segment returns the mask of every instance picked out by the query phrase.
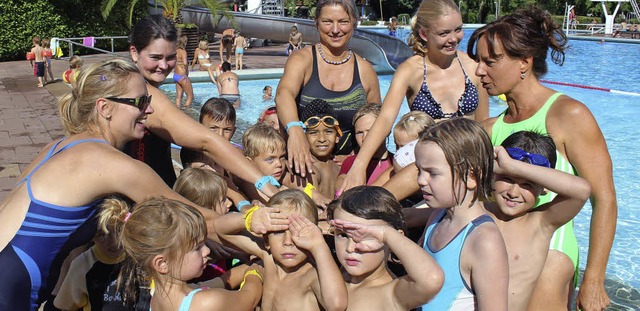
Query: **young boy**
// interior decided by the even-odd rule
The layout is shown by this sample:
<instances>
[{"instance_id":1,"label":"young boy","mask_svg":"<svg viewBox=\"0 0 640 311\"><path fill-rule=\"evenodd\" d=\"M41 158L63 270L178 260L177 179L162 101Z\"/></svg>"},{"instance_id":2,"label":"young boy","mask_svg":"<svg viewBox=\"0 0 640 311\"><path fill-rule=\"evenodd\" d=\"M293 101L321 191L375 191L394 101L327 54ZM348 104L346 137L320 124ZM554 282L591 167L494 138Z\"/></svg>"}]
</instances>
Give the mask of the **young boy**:
<instances>
[{"instance_id":1,"label":"young boy","mask_svg":"<svg viewBox=\"0 0 640 311\"><path fill-rule=\"evenodd\" d=\"M362 146L364 140L373 123L380 113L381 108L381 104L371 103L360 108L354 115L353 122L356 142L359 147ZM370 161L366 171L367 185L371 185L382 174L390 167L393 165L393 161L392 157L387 150L384 143L380 145ZM342 164L336 185L337 188L340 188L357 155L353 155L346 158Z\"/></svg>"},{"instance_id":2,"label":"young boy","mask_svg":"<svg viewBox=\"0 0 640 311\"><path fill-rule=\"evenodd\" d=\"M34 36L32 39L33 48L32 46L31 52L34 56L34 59L30 60L31 66L34 67L34 74L37 78L38 84L37 82L37 87L43 87L44 85L45 64L45 60L43 54L43 49L40 45L40 37ZM35 60L35 65L34 63Z\"/></svg>"},{"instance_id":3,"label":"young boy","mask_svg":"<svg viewBox=\"0 0 640 311\"><path fill-rule=\"evenodd\" d=\"M531 132L523 131L510 135L495 151L494 177L492 194L495 202L484 204L504 237L509 260L509 289L508 302L510 311L526 310L533 290L546 260L552 234L560 227L575 217L591 194L590 184L585 179L553 169L556 161L556 148L552 138ZM553 200L534 209L539 195L547 190L557 194Z\"/></svg>"},{"instance_id":4,"label":"young boy","mask_svg":"<svg viewBox=\"0 0 640 311\"><path fill-rule=\"evenodd\" d=\"M286 155L286 142L278 131L264 123L258 123L248 129L243 136L243 152L246 158L253 162L260 171L266 176L271 176L278 184L283 185L289 188L298 188L303 191L312 198L314 202L322 207L326 206L330 201L319 192L312 183L310 178L304 179L297 175L287 174L285 157ZM252 200L258 200L265 202L265 198L257 191L255 185L249 183L245 181L236 179L236 182L244 194Z\"/></svg>"},{"instance_id":5,"label":"young boy","mask_svg":"<svg viewBox=\"0 0 640 311\"><path fill-rule=\"evenodd\" d=\"M317 210L313 201L300 190L289 189L277 193L269 201L267 205L274 208L264 208L254 207L245 214L235 213L226 214L216 219L214 225L222 241L229 243L250 254L263 259L265 272L261 310L265 311L278 310L345 310L347 306L347 292L345 283L320 230L317 226ZM258 237L251 237L245 229Z\"/></svg>"},{"instance_id":6,"label":"young boy","mask_svg":"<svg viewBox=\"0 0 640 311\"><path fill-rule=\"evenodd\" d=\"M244 50L248 45L246 38L241 35L240 31L236 31L236 35L233 43L235 50L235 70L239 70L243 69L243 58Z\"/></svg>"},{"instance_id":7,"label":"young boy","mask_svg":"<svg viewBox=\"0 0 640 311\"><path fill-rule=\"evenodd\" d=\"M317 161L314 162L314 174L312 175L313 183L324 196L329 197L333 197L335 193L335 182L340 171L340 167L333 161L333 151L342 134L337 120L334 114L333 109L325 100L319 99L315 99L301 110L300 116L303 121L306 128L306 137L309 144L311 153Z\"/></svg>"}]
</instances>

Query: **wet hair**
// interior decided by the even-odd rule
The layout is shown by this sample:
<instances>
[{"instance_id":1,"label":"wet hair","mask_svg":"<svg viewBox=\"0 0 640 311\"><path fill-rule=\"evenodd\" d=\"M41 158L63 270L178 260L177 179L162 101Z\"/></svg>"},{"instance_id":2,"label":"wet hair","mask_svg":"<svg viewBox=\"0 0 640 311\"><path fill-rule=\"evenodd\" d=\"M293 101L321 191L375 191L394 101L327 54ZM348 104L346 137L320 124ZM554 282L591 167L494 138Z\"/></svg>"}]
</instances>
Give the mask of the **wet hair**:
<instances>
[{"instance_id":1,"label":"wet hair","mask_svg":"<svg viewBox=\"0 0 640 311\"><path fill-rule=\"evenodd\" d=\"M208 41L204 39L199 41L198 48L202 50L206 50L210 49L208 47Z\"/></svg>"},{"instance_id":2,"label":"wet hair","mask_svg":"<svg viewBox=\"0 0 640 311\"><path fill-rule=\"evenodd\" d=\"M546 157L550 164L550 168L554 168L557 160L556 146L552 138L549 136L530 131L520 131L510 135L502 142L501 146L508 148L518 148L530 153L538 154ZM523 162L530 163L529 159L525 158L524 157Z\"/></svg>"},{"instance_id":3,"label":"wet hair","mask_svg":"<svg viewBox=\"0 0 640 311\"><path fill-rule=\"evenodd\" d=\"M49 39L43 39L42 38L41 43L44 48L50 48L50 43Z\"/></svg>"},{"instance_id":4,"label":"wet hair","mask_svg":"<svg viewBox=\"0 0 640 311\"><path fill-rule=\"evenodd\" d=\"M341 209L348 213L361 218L371 220L382 220L395 229L406 231L407 227L402 212L402 207L393 195L387 190L381 187L375 186L357 186L346 191L337 199L329 204L328 215L328 219L333 219L336 210Z\"/></svg>"},{"instance_id":5,"label":"wet hair","mask_svg":"<svg viewBox=\"0 0 640 311\"><path fill-rule=\"evenodd\" d=\"M377 118L379 116L381 109L382 105L378 103L369 103L359 108L356 112L353 117L352 125L355 126L356 122L361 118L366 115L370 114Z\"/></svg>"},{"instance_id":6,"label":"wet hair","mask_svg":"<svg viewBox=\"0 0 640 311\"><path fill-rule=\"evenodd\" d=\"M476 49L477 43L482 37L487 41L489 56L493 58L504 56L516 59L521 59L529 57L533 58L532 72L538 78L544 76L548 70L546 60L549 48L551 51L551 59L555 64L563 65L568 42L560 26L555 23L549 13L535 6L530 6L516 11L478 29L470 37L467 49L468 56L478 60ZM495 48L498 44L506 55L496 55Z\"/></svg>"},{"instance_id":7,"label":"wet hair","mask_svg":"<svg viewBox=\"0 0 640 311\"><path fill-rule=\"evenodd\" d=\"M83 66L84 62L84 61L81 57L77 55L73 55L69 60L69 62L70 68L74 69L75 68L79 68Z\"/></svg>"},{"instance_id":8,"label":"wet hair","mask_svg":"<svg viewBox=\"0 0 640 311\"><path fill-rule=\"evenodd\" d=\"M313 223L317 225L318 223L318 208L311 198L302 191L298 189L285 189L287 190L280 191L271 197L266 206L279 208L281 213L285 213L301 215L308 219Z\"/></svg>"},{"instance_id":9,"label":"wet hair","mask_svg":"<svg viewBox=\"0 0 640 311\"><path fill-rule=\"evenodd\" d=\"M273 88L269 85L266 85L263 89L263 93L265 93L268 89L272 89Z\"/></svg>"},{"instance_id":10,"label":"wet hair","mask_svg":"<svg viewBox=\"0 0 640 311\"><path fill-rule=\"evenodd\" d=\"M131 33L129 36L129 45L135 47L138 52L142 51L145 48L153 41L157 39L163 39L170 42L176 42L177 38L177 31L174 25L171 21L159 14L145 16L135 24Z\"/></svg>"},{"instance_id":11,"label":"wet hair","mask_svg":"<svg viewBox=\"0 0 640 311\"><path fill-rule=\"evenodd\" d=\"M413 48L414 52L422 56L426 55L427 49L427 42L420 36L419 32L420 28L424 31L428 30L432 22L438 20L444 15L454 12L460 14L459 8L455 2L451 0L423 0L420 4L414 16L412 17L411 22L412 31L409 42L409 46Z\"/></svg>"},{"instance_id":12,"label":"wet hair","mask_svg":"<svg viewBox=\"0 0 640 311\"><path fill-rule=\"evenodd\" d=\"M202 123L205 116L209 117L215 122L227 121L233 123L235 127L236 119L236 111L232 104L227 100L223 98L218 98L214 97L207 100L203 105L201 109L199 118L199 122Z\"/></svg>"},{"instance_id":13,"label":"wet hair","mask_svg":"<svg viewBox=\"0 0 640 311\"><path fill-rule=\"evenodd\" d=\"M72 92L62 97L59 102L58 107L63 126L66 134L69 135L77 134L88 130L99 131L98 126L98 115L96 109L96 101L100 98L115 97L119 97L128 91L126 86L132 77L139 74L139 70L131 61L120 59L112 59L82 67L77 78L77 86L73 88Z\"/></svg>"},{"instance_id":14,"label":"wet hair","mask_svg":"<svg viewBox=\"0 0 640 311\"><path fill-rule=\"evenodd\" d=\"M317 26L322 10L322 8L326 6L339 6L343 8L348 14L352 20L354 27L356 26L359 18L358 11L355 4L355 0L319 0L316 4L315 16L314 17Z\"/></svg>"},{"instance_id":15,"label":"wet hair","mask_svg":"<svg viewBox=\"0 0 640 311\"><path fill-rule=\"evenodd\" d=\"M243 152L246 157L254 158L265 152L273 152L282 149L286 149L286 142L277 130L265 123L258 123L247 129L242 138Z\"/></svg>"},{"instance_id":16,"label":"wet hair","mask_svg":"<svg viewBox=\"0 0 640 311\"><path fill-rule=\"evenodd\" d=\"M305 106L301 107L299 115L301 121L305 122L311 117L315 116L319 117L326 116L330 116L337 120L333 107L326 101L322 99L317 98Z\"/></svg>"},{"instance_id":17,"label":"wet hair","mask_svg":"<svg viewBox=\"0 0 640 311\"><path fill-rule=\"evenodd\" d=\"M226 61L221 64L221 69L223 72L230 71L231 69L231 64L228 62Z\"/></svg>"},{"instance_id":18,"label":"wet hair","mask_svg":"<svg viewBox=\"0 0 640 311\"><path fill-rule=\"evenodd\" d=\"M40 44L41 40L39 36L35 36L32 38L32 42L34 45L39 44Z\"/></svg>"},{"instance_id":19,"label":"wet hair","mask_svg":"<svg viewBox=\"0 0 640 311\"><path fill-rule=\"evenodd\" d=\"M180 174L172 189L185 198L198 205L206 208L213 209L219 204L226 195L227 189L227 185L224 179L213 171L199 168L185 168Z\"/></svg>"},{"instance_id":20,"label":"wet hair","mask_svg":"<svg viewBox=\"0 0 640 311\"><path fill-rule=\"evenodd\" d=\"M419 138L420 133L429 127L435 125L435 122L431 116L424 112L419 110L415 110L403 115L400 119L396 124L394 128L394 132L398 130L404 131L409 135L415 139Z\"/></svg>"},{"instance_id":21,"label":"wet hair","mask_svg":"<svg viewBox=\"0 0 640 311\"><path fill-rule=\"evenodd\" d=\"M207 236L207 229L204 217L196 208L181 202L160 197L154 197L135 205L132 212L122 226L119 233L120 243L126 253L126 257L118 278L118 287L124 289L123 295L125 303L136 301L136 287L141 286L149 286L151 278L155 279L157 286L163 286L159 273L152 267L152 260L157 255L163 254L172 267L174 263L179 263L184 255L200 243L204 242Z\"/></svg>"},{"instance_id":22,"label":"wet hair","mask_svg":"<svg viewBox=\"0 0 640 311\"><path fill-rule=\"evenodd\" d=\"M188 41L188 39L186 35L182 35L178 38L177 43L177 48L185 49Z\"/></svg>"},{"instance_id":23,"label":"wet hair","mask_svg":"<svg viewBox=\"0 0 640 311\"><path fill-rule=\"evenodd\" d=\"M478 200L487 200L491 190L491 183L493 168L493 162L494 156L492 144L488 135L480 123L466 118L453 118L434 125L422 133L419 140L419 144L430 142L434 143L439 146L442 150L450 167L452 177L452 190L455 186L459 181L466 184L468 175L473 174L477 182L477 186L472 203ZM465 198L458 198L455 192L457 204L460 204ZM417 152L415 156L419 156Z\"/></svg>"}]
</instances>

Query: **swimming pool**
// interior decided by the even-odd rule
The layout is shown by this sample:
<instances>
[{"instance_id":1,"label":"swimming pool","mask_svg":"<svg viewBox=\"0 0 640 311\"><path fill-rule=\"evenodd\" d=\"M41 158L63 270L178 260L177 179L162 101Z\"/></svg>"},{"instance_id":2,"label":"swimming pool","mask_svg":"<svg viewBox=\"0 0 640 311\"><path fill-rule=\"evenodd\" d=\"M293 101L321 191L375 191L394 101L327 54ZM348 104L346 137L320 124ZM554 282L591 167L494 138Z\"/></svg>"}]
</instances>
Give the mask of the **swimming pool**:
<instances>
[{"instance_id":1,"label":"swimming pool","mask_svg":"<svg viewBox=\"0 0 640 311\"><path fill-rule=\"evenodd\" d=\"M636 181L638 169L640 165L640 144L633 142L640 137L640 128L632 119L640 116L640 97L616 94L593 90L553 85L551 87L585 103L593 113L605 136L612 159L619 209L617 231L607 269L607 278L606 285L613 302L611 310L640 310L640 231L640 216L634 213L640 210L640 184ZM586 41L571 41L571 49L567 52L565 65L561 67L550 64L549 73L543 79L582 85L586 85L630 92L640 93L640 70L637 65L637 56L640 52L640 45L613 43L600 44ZM240 90L243 100L243 105L238 111L238 131L233 140L239 143L241 130L255 123L261 111L270 105L274 105L273 101L262 102L262 88L266 85L274 86L274 95L278 80L240 81ZM575 227L580 249L580 267L582 271L586 264L588 243L589 221L591 214L591 206L588 202L575 220ZM194 84L195 99L193 108L186 111L190 114L197 117L201 104L209 98L217 95L217 88L211 83ZM498 100L492 97L489 115L494 116L503 111L506 107ZM390 86L391 76L380 76L380 85L383 97ZM172 97L175 97L175 86L165 85L161 88ZM405 102L399 115L409 111ZM471 33L466 31L465 40ZM466 48L466 41L463 42L462 47Z\"/></svg>"}]
</instances>

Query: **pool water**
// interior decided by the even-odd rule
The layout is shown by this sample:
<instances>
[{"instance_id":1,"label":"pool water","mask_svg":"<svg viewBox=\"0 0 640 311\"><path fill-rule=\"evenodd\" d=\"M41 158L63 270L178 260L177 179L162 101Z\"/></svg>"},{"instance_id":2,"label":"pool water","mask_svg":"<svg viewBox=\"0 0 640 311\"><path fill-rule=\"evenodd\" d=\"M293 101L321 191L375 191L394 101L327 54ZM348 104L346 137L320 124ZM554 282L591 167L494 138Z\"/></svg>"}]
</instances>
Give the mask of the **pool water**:
<instances>
[{"instance_id":1,"label":"pool water","mask_svg":"<svg viewBox=\"0 0 640 311\"><path fill-rule=\"evenodd\" d=\"M640 128L632 119L640 116L640 96L622 95L600 91L564 86L550 85L553 89L566 94L586 104L594 115L606 139L613 163L613 170L619 208L616 234L607 269L607 286L614 310L640 310L640 231L640 217L637 213L640 209L640 184L636 181L638 169L640 165L640 144L634 143L640 136ZM550 63L549 73L543 79L575 84L593 86L636 93L640 94L640 69L637 56L640 52L640 45L613 43L600 43L574 40L570 42L571 48L567 52L564 66L560 67ZM255 123L261 111L275 103L271 101L262 101L262 90L265 85L272 85L275 92L279 80L240 81L240 89L243 104L238 111L238 133L233 137L233 142L239 142L244 129ZM589 223L592 211L591 204L587 203L575 220L575 229L580 249L580 269L584 270L587 258ZM207 99L218 95L216 87L210 83L194 84L195 99L193 107L184 111L197 118L200 107ZM496 98L491 98L490 115L495 117L507 107ZM389 87L392 76L380 76L380 84L383 98ZM161 88L174 99L175 86L166 85ZM406 100L398 116L408 112ZM462 50L466 49L466 40L471 32L466 31L465 41L461 44Z\"/></svg>"}]
</instances>

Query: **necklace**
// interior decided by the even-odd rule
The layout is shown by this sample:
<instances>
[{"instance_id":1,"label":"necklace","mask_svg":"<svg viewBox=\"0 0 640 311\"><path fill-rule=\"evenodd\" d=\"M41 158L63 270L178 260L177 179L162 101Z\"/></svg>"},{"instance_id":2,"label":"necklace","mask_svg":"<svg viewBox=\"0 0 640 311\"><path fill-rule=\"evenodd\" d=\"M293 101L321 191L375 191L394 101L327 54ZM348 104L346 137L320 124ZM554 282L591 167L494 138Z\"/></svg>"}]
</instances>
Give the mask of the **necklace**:
<instances>
[{"instance_id":1,"label":"necklace","mask_svg":"<svg viewBox=\"0 0 640 311\"><path fill-rule=\"evenodd\" d=\"M347 62L351 59L352 55L353 54L351 49L349 49L349 53L348 53L347 57L340 61L331 61L327 59L323 52L322 48L320 44L318 44L317 47L318 47L318 51L321 57L326 63L334 65L339 65L343 64Z\"/></svg>"}]
</instances>

